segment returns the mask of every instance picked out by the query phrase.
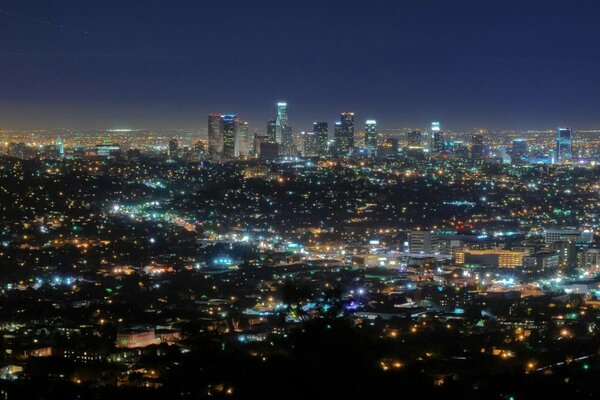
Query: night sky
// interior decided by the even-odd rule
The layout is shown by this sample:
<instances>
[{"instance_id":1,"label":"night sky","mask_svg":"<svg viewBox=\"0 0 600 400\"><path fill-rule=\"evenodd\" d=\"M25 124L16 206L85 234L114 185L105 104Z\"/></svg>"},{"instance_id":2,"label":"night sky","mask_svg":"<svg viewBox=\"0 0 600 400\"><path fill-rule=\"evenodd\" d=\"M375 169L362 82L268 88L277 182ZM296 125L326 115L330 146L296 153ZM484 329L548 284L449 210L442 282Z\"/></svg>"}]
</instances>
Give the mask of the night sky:
<instances>
[{"instance_id":1,"label":"night sky","mask_svg":"<svg viewBox=\"0 0 600 400\"><path fill-rule=\"evenodd\" d=\"M193 0L110 0L94 1L36 0L4 0L0 2L0 128L79 128L156 127L205 128L209 112L236 113L262 130L267 120L275 116L275 102L285 99L289 104L290 124L296 129L309 129L313 120L335 121L341 111L356 111L359 123L369 118L377 119L383 129L407 126L425 127L431 120L440 120L446 129L468 129L478 125L493 128L550 128L567 123L575 128L600 127L600 3L596 1L426 0Z\"/></svg>"}]
</instances>

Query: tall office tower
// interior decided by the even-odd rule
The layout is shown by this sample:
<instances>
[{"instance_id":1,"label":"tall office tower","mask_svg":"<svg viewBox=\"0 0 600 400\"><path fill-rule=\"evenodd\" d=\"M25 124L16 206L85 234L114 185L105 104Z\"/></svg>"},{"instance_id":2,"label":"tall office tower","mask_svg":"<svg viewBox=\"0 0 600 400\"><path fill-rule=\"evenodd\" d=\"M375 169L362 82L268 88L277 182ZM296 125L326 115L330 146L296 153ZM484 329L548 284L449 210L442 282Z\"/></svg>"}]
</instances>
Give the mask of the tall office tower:
<instances>
[{"instance_id":1,"label":"tall office tower","mask_svg":"<svg viewBox=\"0 0 600 400\"><path fill-rule=\"evenodd\" d=\"M556 144L556 157L557 163L562 163L568 161L572 159L572 132L570 127L558 128Z\"/></svg>"},{"instance_id":2,"label":"tall office tower","mask_svg":"<svg viewBox=\"0 0 600 400\"><path fill-rule=\"evenodd\" d=\"M341 122L336 123L334 131L335 148L334 151L337 156L347 156L352 154L354 146L354 113L348 112L341 113Z\"/></svg>"},{"instance_id":3,"label":"tall office tower","mask_svg":"<svg viewBox=\"0 0 600 400\"><path fill-rule=\"evenodd\" d=\"M377 149L377 124L375 120L367 120L365 126L365 148L369 156L373 156L376 155Z\"/></svg>"},{"instance_id":4,"label":"tall office tower","mask_svg":"<svg viewBox=\"0 0 600 400\"><path fill-rule=\"evenodd\" d=\"M334 156L347 155L347 141L344 135L342 126L341 122L336 122L334 126L334 144L332 149L332 153ZM344 155L345 149L346 151Z\"/></svg>"},{"instance_id":5,"label":"tall office tower","mask_svg":"<svg viewBox=\"0 0 600 400\"><path fill-rule=\"evenodd\" d=\"M329 148L328 143L329 145L328 122L314 122L313 127L313 133L317 136L318 148L318 155L323 156L327 155Z\"/></svg>"},{"instance_id":6,"label":"tall office tower","mask_svg":"<svg viewBox=\"0 0 600 400\"><path fill-rule=\"evenodd\" d=\"M430 152L438 154L445 153L445 146L444 135L441 130L439 122L431 122L431 139Z\"/></svg>"},{"instance_id":7,"label":"tall office tower","mask_svg":"<svg viewBox=\"0 0 600 400\"><path fill-rule=\"evenodd\" d=\"M276 120L271 120L268 122L267 129L267 140L272 143L276 143L277 141L277 129Z\"/></svg>"},{"instance_id":8,"label":"tall office tower","mask_svg":"<svg viewBox=\"0 0 600 400\"><path fill-rule=\"evenodd\" d=\"M288 151L289 155L296 156L304 154L305 136L306 133L302 131L297 131L292 134L292 145L289 149Z\"/></svg>"},{"instance_id":9,"label":"tall office tower","mask_svg":"<svg viewBox=\"0 0 600 400\"><path fill-rule=\"evenodd\" d=\"M352 152L354 145L354 112L345 112L341 114L341 121L344 132L349 141L349 152Z\"/></svg>"},{"instance_id":10,"label":"tall office tower","mask_svg":"<svg viewBox=\"0 0 600 400\"><path fill-rule=\"evenodd\" d=\"M55 144L56 151L57 151L60 158L64 157L65 153L65 150L64 145L61 138L60 137L56 139Z\"/></svg>"},{"instance_id":11,"label":"tall office tower","mask_svg":"<svg viewBox=\"0 0 600 400\"><path fill-rule=\"evenodd\" d=\"M237 128L237 119L236 115L231 114L227 115L222 115L222 126L223 148L222 156L226 159L231 159L235 157L235 140Z\"/></svg>"},{"instance_id":12,"label":"tall office tower","mask_svg":"<svg viewBox=\"0 0 600 400\"><path fill-rule=\"evenodd\" d=\"M413 149L422 148L422 135L420 131L415 130L407 132L407 143L408 147Z\"/></svg>"},{"instance_id":13,"label":"tall office tower","mask_svg":"<svg viewBox=\"0 0 600 400\"><path fill-rule=\"evenodd\" d=\"M297 151L294 142L294 138L293 134L292 129L289 125L288 120L287 107L287 103L283 102L279 102L277 105L276 134L275 137L276 141L279 145L280 153L284 155L295 155Z\"/></svg>"},{"instance_id":14,"label":"tall office tower","mask_svg":"<svg viewBox=\"0 0 600 400\"><path fill-rule=\"evenodd\" d=\"M239 120L237 124L237 128L235 132L235 157L241 157L239 156L245 157L249 155L250 147L251 140L249 134L249 124L247 121L243 121Z\"/></svg>"},{"instance_id":15,"label":"tall office tower","mask_svg":"<svg viewBox=\"0 0 600 400\"><path fill-rule=\"evenodd\" d=\"M173 159L177 157L178 155L178 143L177 139L173 138L169 140L168 145L168 154L169 158Z\"/></svg>"},{"instance_id":16,"label":"tall office tower","mask_svg":"<svg viewBox=\"0 0 600 400\"><path fill-rule=\"evenodd\" d=\"M297 154L298 150L296 147L295 137L290 126L285 126L282 130L282 154L291 156Z\"/></svg>"},{"instance_id":17,"label":"tall office tower","mask_svg":"<svg viewBox=\"0 0 600 400\"><path fill-rule=\"evenodd\" d=\"M526 156L528 151L527 140L523 138L517 138L512 141L511 158L512 156L513 161L517 161L522 159L522 158Z\"/></svg>"},{"instance_id":18,"label":"tall office tower","mask_svg":"<svg viewBox=\"0 0 600 400\"><path fill-rule=\"evenodd\" d=\"M483 130L479 130L472 136L471 147L471 158L474 159L479 160L484 158L484 134Z\"/></svg>"},{"instance_id":19,"label":"tall office tower","mask_svg":"<svg viewBox=\"0 0 600 400\"><path fill-rule=\"evenodd\" d=\"M277 103L276 134L276 141L278 144L282 144L284 139L284 132L288 126L287 103L283 102Z\"/></svg>"},{"instance_id":20,"label":"tall office tower","mask_svg":"<svg viewBox=\"0 0 600 400\"><path fill-rule=\"evenodd\" d=\"M208 152L210 157L214 159L219 157L223 152L223 144L222 121L222 115L218 114L208 114Z\"/></svg>"},{"instance_id":21,"label":"tall office tower","mask_svg":"<svg viewBox=\"0 0 600 400\"><path fill-rule=\"evenodd\" d=\"M319 135L315 132L301 132L304 140L303 147L303 155L306 157L317 157L321 155L321 145Z\"/></svg>"}]
</instances>

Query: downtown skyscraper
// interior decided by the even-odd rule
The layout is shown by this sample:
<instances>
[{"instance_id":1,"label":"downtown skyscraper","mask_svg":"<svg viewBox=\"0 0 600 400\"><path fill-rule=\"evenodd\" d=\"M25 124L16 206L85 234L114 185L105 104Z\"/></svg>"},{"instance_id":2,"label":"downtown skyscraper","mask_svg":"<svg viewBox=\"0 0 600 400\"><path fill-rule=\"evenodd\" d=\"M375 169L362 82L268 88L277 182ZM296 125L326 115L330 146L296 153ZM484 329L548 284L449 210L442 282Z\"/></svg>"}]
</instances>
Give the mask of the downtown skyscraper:
<instances>
[{"instance_id":1,"label":"downtown skyscraper","mask_svg":"<svg viewBox=\"0 0 600 400\"><path fill-rule=\"evenodd\" d=\"M572 131L570 127L560 127L557 132L556 147L556 159L557 163L562 163L568 161L572 159Z\"/></svg>"},{"instance_id":2,"label":"downtown skyscraper","mask_svg":"<svg viewBox=\"0 0 600 400\"><path fill-rule=\"evenodd\" d=\"M430 152L436 154L440 154L445 152L445 144L444 135L441 130L439 122L432 122L431 125L430 149Z\"/></svg>"},{"instance_id":3,"label":"downtown skyscraper","mask_svg":"<svg viewBox=\"0 0 600 400\"><path fill-rule=\"evenodd\" d=\"M328 122L314 122L313 127L313 133L317 136L318 150L318 155L323 156L327 155L329 151L329 141Z\"/></svg>"},{"instance_id":4,"label":"downtown skyscraper","mask_svg":"<svg viewBox=\"0 0 600 400\"><path fill-rule=\"evenodd\" d=\"M222 114L208 114L208 150L210 158L215 159L220 157L223 152L223 146L222 123Z\"/></svg>"},{"instance_id":5,"label":"downtown skyscraper","mask_svg":"<svg viewBox=\"0 0 600 400\"><path fill-rule=\"evenodd\" d=\"M348 156L352 154L354 147L354 112L345 112L341 114L341 121L336 124L334 132L335 148L335 154L342 156Z\"/></svg>"},{"instance_id":6,"label":"downtown skyscraper","mask_svg":"<svg viewBox=\"0 0 600 400\"><path fill-rule=\"evenodd\" d=\"M268 121L267 128L267 133L266 131L267 140L271 143L277 143L277 126L276 119L275 119Z\"/></svg>"},{"instance_id":7,"label":"downtown skyscraper","mask_svg":"<svg viewBox=\"0 0 600 400\"><path fill-rule=\"evenodd\" d=\"M378 146L377 137L378 134L377 129L377 122L374 120L367 120L365 124L365 148L369 156L374 156L377 152L377 144Z\"/></svg>"},{"instance_id":8,"label":"downtown skyscraper","mask_svg":"<svg viewBox=\"0 0 600 400\"><path fill-rule=\"evenodd\" d=\"M485 154L484 139L484 130L478 130L473 134L471 142L471 158L475 160L479 160L483 159Z\"/></svg>"},{"instance_id":9,"label":"downtown skyscraper","mask_svg":"<svg viewBox=\"0 0 600 400\"><path fill-rule=\"evenodd\" d=\"M222 126L223 148L222 157L226 159L230 159L235 157L235 147L237 127L237 116L233 114L222 115Z\"/></svg>"},{"instance_id":10,"label":"downtown skyscraper","mask_svg":"<svg viewBox=\"0 0 600 400\"><path fill-rule=\"evenodd\" d=\"M280 153L283 155L293 155L295 151L294 139L292 134L292 130L288 123L287 102L278 102L277 105L276 134L276 143L278 143L280 147Z\"/></svg>"},{"instance_id":11,"label":"downtown skyscraper","mask_svg":"<svg viewBox=\"0 0 600 400\"><path fill-rule=\"evenodd\" d=\"M276 133L276 142L282 145L283 141L284 132L288 125L287 103L283 102L279 102L277 105Z\"/></svg>"},{"instance_id":12,"label":"downtown skyscraper","mask_svg":"<svg viewBox=\"0 0 600 400\"><path fill-rule=\"evenodd\" d=\"M249 122L239 120L237 124L235 132L235 157L248 157L251 145L251 141L249 130Z\"/></svg>"},{"instance_id":13,"label":"downtown skyscraper","mask_svg":"<svg viewBox=\"0 0 600 400\"><path fill-rule=\"evenodd\" d=\"M208 119L208 131L209 155L211 159L230 159L239 156L239 151L240 141L237 116L233 114L209 114Z\"/></svg>"}]
</instances>

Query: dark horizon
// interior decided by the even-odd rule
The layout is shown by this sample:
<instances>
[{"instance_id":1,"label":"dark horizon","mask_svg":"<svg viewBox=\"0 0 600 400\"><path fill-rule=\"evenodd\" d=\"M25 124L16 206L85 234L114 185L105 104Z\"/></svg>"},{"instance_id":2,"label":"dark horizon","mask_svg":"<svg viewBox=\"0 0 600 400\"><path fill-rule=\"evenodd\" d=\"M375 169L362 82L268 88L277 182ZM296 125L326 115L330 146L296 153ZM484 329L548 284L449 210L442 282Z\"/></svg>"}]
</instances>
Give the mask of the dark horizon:
<instances>
[{"instance_id":1,"label":"dark horizon","mask_svg":"<svg viewBox=\"0 0 600 400\"><path fill-rule=\"evenodd\" d=\"M254 3L231 0L206 4L193 1L170 2L158 0L144 3L109 1L91 5L60 0L49 3L7 0L0 9L0 34L6 39L0 46L0 129L87 128L166 128L205 129L207 113L234 113L262 131L268 120L275 117L275 103L281 100L288 101L291 126L296 130L309 130L315 120L335 122L343 110L356 111L358 127L367 119L377 119L381 130L407 126L427 127L430 121L441 121L444 129L467 130L480 126L492 129L549 129L566 124L575 128L600 128L600 100L593 89L600 86L599 57L593 50L600 31L595 19L600 5L555 1L506 2L446 1L402 2L383 0L367 4L357 1L303 2L299 4L283 4L273 1Z\"/></svg>"}]
</instances>

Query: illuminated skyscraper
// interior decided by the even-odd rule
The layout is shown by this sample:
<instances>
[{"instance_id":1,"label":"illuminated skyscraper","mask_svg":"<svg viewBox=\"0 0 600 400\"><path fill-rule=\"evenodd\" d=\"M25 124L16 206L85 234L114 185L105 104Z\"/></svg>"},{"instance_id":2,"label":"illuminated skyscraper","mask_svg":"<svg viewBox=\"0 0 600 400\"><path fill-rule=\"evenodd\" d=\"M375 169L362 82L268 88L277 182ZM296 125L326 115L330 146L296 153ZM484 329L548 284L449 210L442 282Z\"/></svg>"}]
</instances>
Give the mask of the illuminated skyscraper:
<instances>
[{"instance_id":1,"label":"illuminated skyscraper","mask_svg":"<svg viewBox=\"0 0 600 400\"><path fill-rule=\"evenodd\" d=\"M223 144L222 121L222 115L218 114L208 114L208 148L209 156L214 159L220 157L223 152Z\"/></svg>"},{"instance_id":2,"label":"illuminated skyscraper","mask_svg":"<svg viewBox=\"0 0 600 400\"><path fill-rule=\"evenodd\" d=\"M341 121L343 129L347 132L346 133L347 137L351 139L351 147L353 147L354 133L354 113L352 112L345 112L341 114Z\"/></svg>"},{"instance_id":3,"label":"illuminated skyscraper","mask_svg":"<svg viewBox=\"0 0 600 400\"><path fill-rule=\"evenodd\" d=\"M294 139L291 128L288 123L287 102L278 102L277 105L276 134L276 141L280 146L280 150L281 154L288 155L294 155L296 152L296 147L294 143Z\"/></svg>"},{"instance_id":4,"label":"illuminated skyscraper","mask_svg":"<svg viewBox=\"0 0 600 400\"><path fill-rule=\"evenodd\" d=\"M375 120L367 120L365 126L365 148L369 156L374 156L377 151L377 124Z\"/></svg>"},{"instance_id":5,"label":"illuminated skyscraper","mask_svg":"<svg viewBox=\"0 0 600 400\"><path fill-rule=\"evenodd\" d=\"M471 158L477 160L484 159L484 134L483 130L479 130L472 136L471 147Z\"/></svg>"},{"instance_id":6,"label":"illuminated skyscraper","mask_svg":"<svg viewBox=\"0 0 600 400\"><path fill-rule=\"evenodd\" d=\"M342 137L342 127L341 122L335 122L334 129L334 147L331 152L335 155L339 155L341 153L340 148L340 146L343 140Z\"/></svg>"},{"instance_id":7,"label":"illuminated skyscraper","mask_svg":"<svg viewBox=\"0 0 600 400\"><path fill-rule=\"evenodd\" d=\"M64 157L65 153L65 150L64 145L61 138L57 138L55 142L55 144L56 150L61 158Z\"/></svg>"},{"instance_id":8,"label":"illuminated skyscraper","mask_svg":"<svg viewBox=\"0 0 600 400\"><path fill-rule=\"evenodd\" d=\"M445 144L444 135L441 130L439 122L431 122L431 139L430 152L438 154L445 153Z\"/></svg>"},{"instance_id":9,"label":"illuminated skyscraper","mask_svg":"<svg viewBox=\"0 0 600 400\"><path fill-rule=\"evenodd\" d=\"M341 114L341 122L337 123L334 130L335 150L336 155L341 156L347 156L352 154L354 146L354 113L350 112L345 112Z\"/></svg>"},{"instance_id":10,"label":"illuminated skyscraper","mask_svg":"<svg viewBox=\"0 0 600 400\"><path fill-rule=\"evenodd\" d=\"M328 130L328 122L314 122L313 127L313 131L317 138L316 138L318 145L318 155L323 156L328 154L329 135Z\"/></svg>"},{"instance_id":11,"label":"illuminated skyscraper","mask_svg":"<svg viewBox=\"0 0 600 400\"><path fill-rule=\"evenodd\" d=\"M276 143L277 141L276 136L277 138L277 129L276 120L270 120L267 126L267 140L272 143Z\"/></svg>"},{"instance_id":12,"label":"illuminated skyscraper","mask_svg":"<svg viewBox=\"0 0 600 400\"><path fill-rule=\"evenodd\" d=\"M523 138L513 139L512 143L511 156L513 160L515 162L522 159L522 158L526 156L528 151L527 140Z\"/></svg>"},{"instance_id":13,"label":"illuminated skyscraper","mask_svg":"<svg viewBox=\"0 0 600 400\"><path fill-rule=\"evenodd\" d=\"M222 156L226 159L230 159L235 157L235 143L237 123L237 119L236 115L231 114L227 115L222 115L222 125L223 149Z\"/></svg>"},{"instance_id":14,"label":"illuminated skyscraper","mask_svg":"<svg viewBox=\"0 0 600 400\"><path fill-rule=\"evenodd\" d=\"M281 129L282 135L282 154L287 155L295 155L297 151L293 133L291 126L286 126Z\"/></svg>"},{"instance_id":15,"label":"illuminated skyscraper","mask_svg":"<svg viewBox=\"0 0 600 400\"><path fill-rule=\"evenodd\" d=\"M238 121L237 125L237 129L235 131L235 157L248 156L250 148L251 140L249 134L249 123L246 121Z\"/></svg>"},{"instance_id":16,"label":"illuminated skyscraper","mask_svg":"<svg viewBox=\"0 0 600 400\"><path fill-rule=\"evenodd\" d=\"M303 155L306 157L317 157L321 155L321 152L318 133L314 132L302 132L302 136L304 141L303 146Z\"/></svg>"},{"instance_id":17,"label":"illuminated skyscraper","mask_svg":"<svg viewBox=\"0 0 600 400\"><path fill-rule=\"evenodd\" d=\"M277 111L276 128L277 126L276 135L276 142L281 145L283 141L284 132L288 125L287 103L283 102L279 102L277 105Z\"/></svg>"},{"instance_id":18,"label":"illuminated skyscraper","mask_svg":"<svg viewBox=\"0 0 600 400\"><path fill-rule=\"evenodd\" d=\"M556 162L561 163L572 159L572 132L570 127L563 127L558 129L556 144Z\"/></svg>"}]
</instances>

